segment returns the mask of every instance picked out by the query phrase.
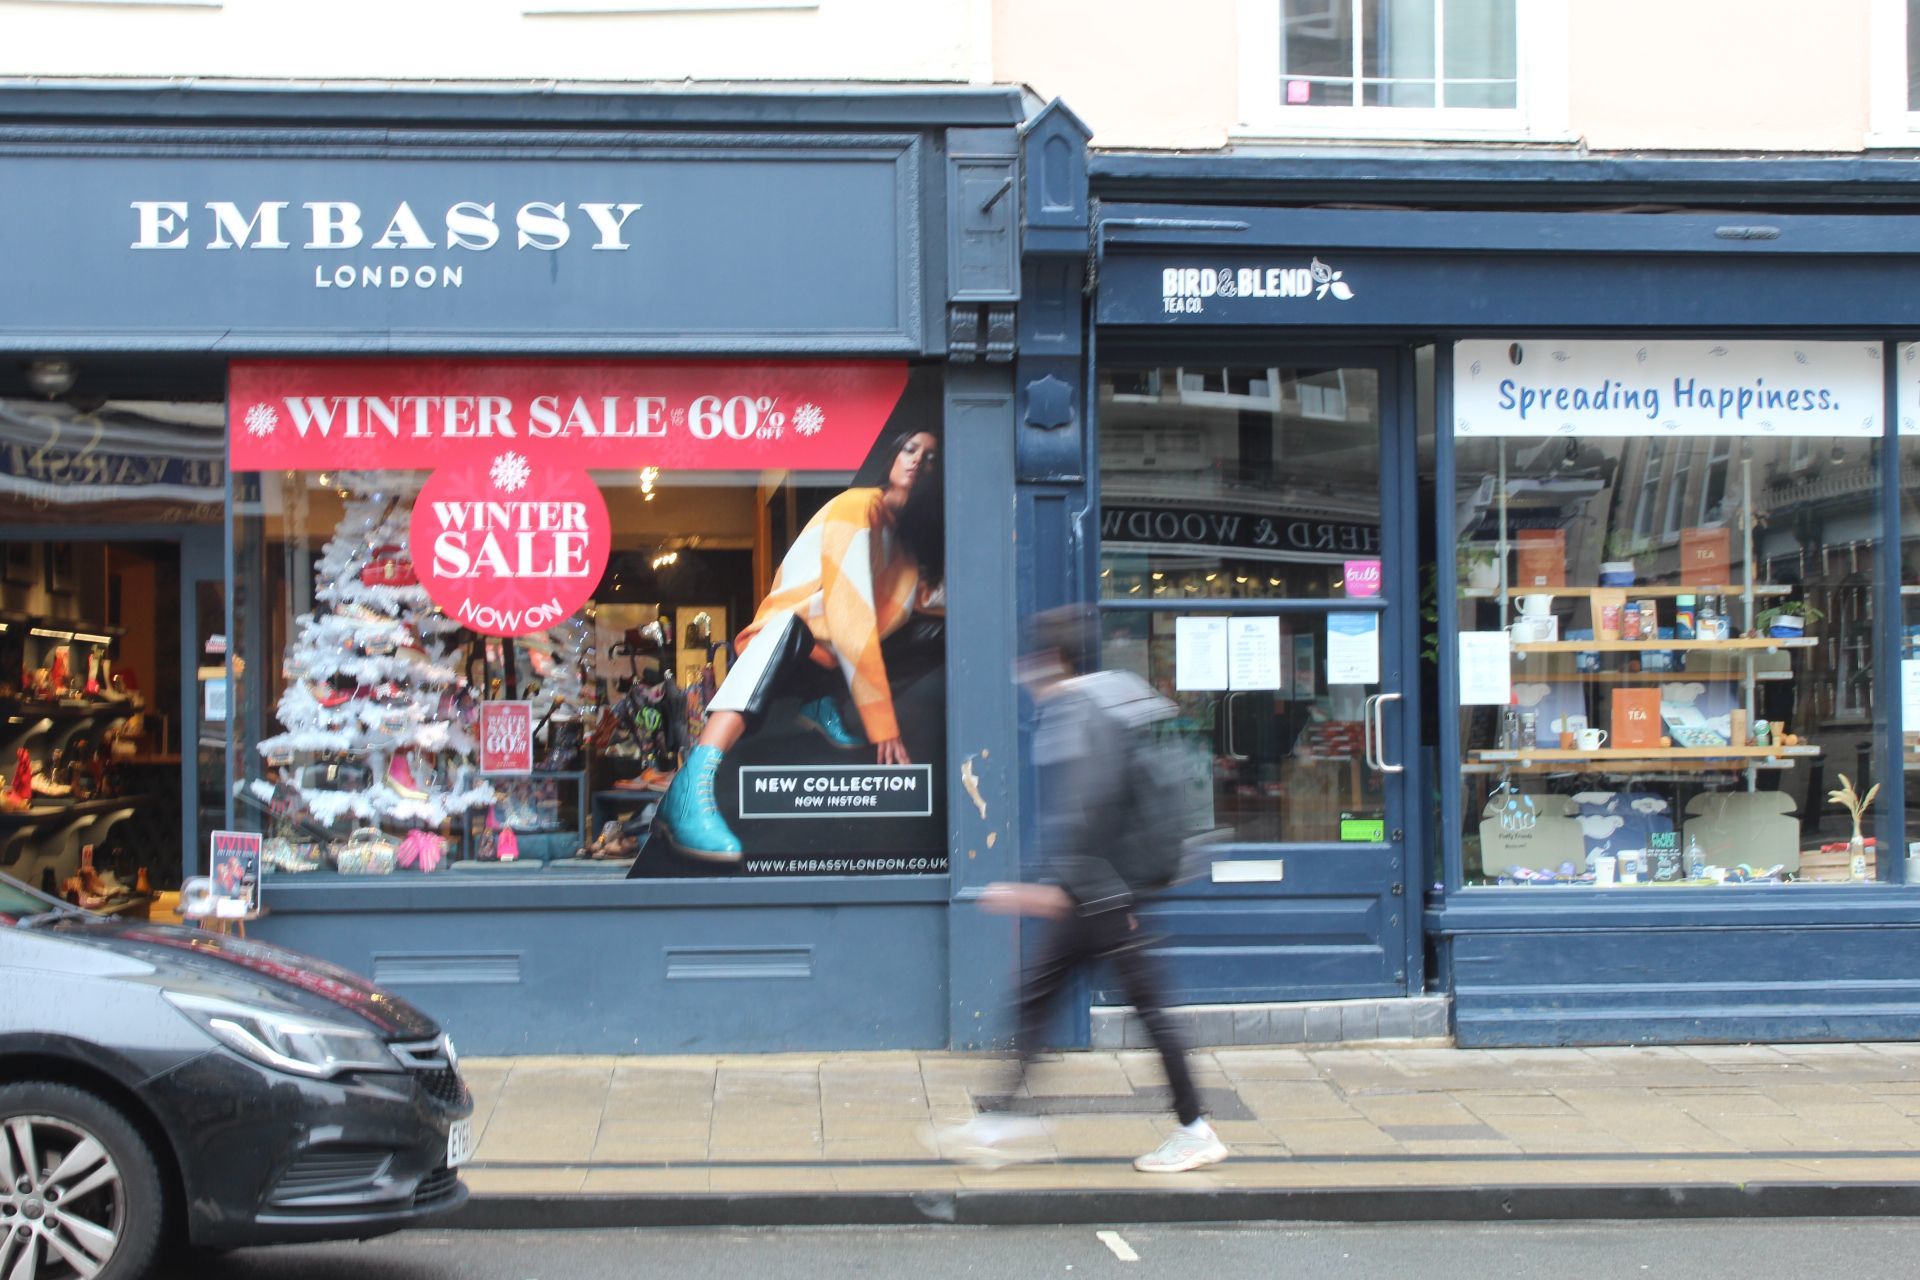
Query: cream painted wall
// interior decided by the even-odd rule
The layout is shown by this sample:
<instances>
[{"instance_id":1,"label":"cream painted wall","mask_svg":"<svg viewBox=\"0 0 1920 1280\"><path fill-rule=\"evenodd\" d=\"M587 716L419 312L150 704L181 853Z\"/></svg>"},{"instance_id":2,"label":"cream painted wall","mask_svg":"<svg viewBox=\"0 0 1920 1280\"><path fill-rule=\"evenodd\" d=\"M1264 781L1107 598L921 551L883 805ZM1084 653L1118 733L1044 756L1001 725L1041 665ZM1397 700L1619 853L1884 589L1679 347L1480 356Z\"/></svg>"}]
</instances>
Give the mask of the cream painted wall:
<instances>
[{"instance_id":1,"label":"cream painted wall","mask_svg":"<svg viewBox=\"0 0 1920 1280\"><path fill-rule=\"evenodd\" d=\"M384 80L750 81L995 82L1027 84L1044 98L1064 97L1104 147L1203 150L1226 146L1240 110L1239 0L820 0L813 9L536 17L525 10L565 0L183 0L179 3L0 0L0 76ZM1546 73L1565 81L1569 132L1594 150L1854 151L1864 146L1869 127L1870 0L1522 0L1568 7L1568 62Z\"/></svg>"},{"instance_id":2,"label":"cream painted wall","mask_svg":"<svg viewBox=\"0 0 1920 1280\"><path fill-rule=\"evenodd\" d=\"M1851 151L1863 148L1869 126L1869 0L1571 0L1569 122L1591 149L1716 149L1772 151Z\"/></svg>"},{"instance_id":3,"label":"cream painted wall","mask_svg":"<svg viewBox=\"0 0 1920 1280\"><path fill-rule=\"evenodd\" d=\"M1044 99L1060 97L1095 131L1095 146L1136 148L1201 149L1222 147L1237 116L1236 0L997 0L993 0L994 66L999 81L1025 83Z\"/></svg>"},{"instance_id":4,"label":"cream painted wall","mask_svg":"<svg viewBox=\"0 0 1920 1280\"><path fill-rule=\"evenodd\" d=\"M986 37L978 18L986 0L823 0L816 9L530 17L523 11L555 0L335 0L304 4L289 0L225 0L216 7L0 0L0 76L225 77L252 79L542 80L611 81L768 80L963 81L986 61L975 48Z\"/></svg>"}]
</instances>

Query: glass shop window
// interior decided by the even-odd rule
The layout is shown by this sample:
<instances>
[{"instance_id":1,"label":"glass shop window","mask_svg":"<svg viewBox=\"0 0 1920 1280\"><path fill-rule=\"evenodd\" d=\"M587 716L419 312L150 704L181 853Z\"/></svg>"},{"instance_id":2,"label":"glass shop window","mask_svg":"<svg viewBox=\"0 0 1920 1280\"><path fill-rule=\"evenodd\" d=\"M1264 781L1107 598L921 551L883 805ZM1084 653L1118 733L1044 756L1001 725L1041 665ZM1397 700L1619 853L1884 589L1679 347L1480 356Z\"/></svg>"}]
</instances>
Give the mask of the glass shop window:
<instances>
[{"instance_id":1,"label":"glass shop window","mask_svg":"<svg viewBox=\"0 0 1920 1280\"><path fill-rule=\"evenodd\" d=\"M448 881L533 876L660 877L944 872L946 865L944 498L939 379L897 365L760 367L613 365L500 368L451 362L420 368L357 365L321 388L307 366L269 366L235 373L236 471L258 453L291 465L258 468L259 500L235 515L240 660L235 793L241 824L264 833L269 883L339 877ZM297 456L281 435L331 396L340 415L354 392L379 432L387 401L426 381L447 406L468 386L475 413L438 405L422 420L403 405L401 434L424 432L428 467L330 468L309 433ZM492 413L493 440L466 434ZM705 381L744 390L700 395Z\"/></svg>"},{"instance_id":2,"label":"glass shop window","mask_svg":"<svg viewBox=\"0 0 1920 1280\"><path fill-rule=\"evenodd\" d=\"M1880 538L1881 362L1877 344L1789 342L1599 342L1539 340L1463 342L1456 347L1455 452L1463 866L1466 885L1648 887L1899 880L1900 824L1888 822L1874 788L1890 766L1884 744L1887 709L1874 680L1878 640L1872 585Z\"/></svg>"}]
</instances>

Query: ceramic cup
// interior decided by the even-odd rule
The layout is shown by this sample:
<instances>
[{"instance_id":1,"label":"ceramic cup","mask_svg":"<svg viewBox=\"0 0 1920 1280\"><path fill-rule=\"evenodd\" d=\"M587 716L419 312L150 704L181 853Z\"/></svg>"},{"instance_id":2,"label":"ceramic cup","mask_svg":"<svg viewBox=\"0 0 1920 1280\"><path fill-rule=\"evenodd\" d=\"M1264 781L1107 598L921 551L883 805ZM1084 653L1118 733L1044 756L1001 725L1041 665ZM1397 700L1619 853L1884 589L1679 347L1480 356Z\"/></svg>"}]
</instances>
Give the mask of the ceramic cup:
<instances>
[{"instance_id":1,"label":"ceramic cup","mask_svg":"<svg viewBox=\"0 0 1920 1280\"><path fill-rule=\"evenodd\" d=\"M1602 729L1589 727L1578 730L1575 735L1576 743L1579 750L1584 751L1596 751L1602 748L1608 737L1607 732Z\"/></svg>"}]
</instances>

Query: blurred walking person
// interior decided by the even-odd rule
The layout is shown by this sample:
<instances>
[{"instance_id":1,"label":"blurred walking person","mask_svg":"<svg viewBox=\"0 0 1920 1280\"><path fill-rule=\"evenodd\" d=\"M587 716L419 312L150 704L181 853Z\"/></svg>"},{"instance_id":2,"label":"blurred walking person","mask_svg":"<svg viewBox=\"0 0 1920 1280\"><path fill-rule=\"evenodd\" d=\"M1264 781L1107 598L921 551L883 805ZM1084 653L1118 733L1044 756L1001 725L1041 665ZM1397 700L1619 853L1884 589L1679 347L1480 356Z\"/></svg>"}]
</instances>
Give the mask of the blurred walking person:
<instances>
[{"instance_id":1,"label":"blurred walking person","mask_svg":"<svg viewBox=\"0 0 1920 1280\"><path fill-rule=\"evenodd\" d=\"M1177 714L1177 708L1131 671L1096 671L1097 614L1086 606L1065 606L1035 616L1020 676L1039 708L1033 751L1039 771L1039 840L1045 866L1042 883L997 883L986 887L980 905L989 911L1050 920L1042 946L1023 976L1018 1022L1018 1080L1024 1076L1058 997L1077 968L1102 960L1110 963L1162 1059L1179 1125L1158 1148L1133 1162L1143 1172L1182 1172L1218 1163L1229 1154L1204 1115L1177 1028L1163 1006L1164 980L1135 912L1144 897L1175 880L1183 853L1177 821L1168 822L1163 775L1154 787L1150 727ZM997 1165L1028 1157L1021 1152L1045 1132L1036 1118L988 1114L936 1134L936 1151L952 1158Z\"/></svg>"}]
</instances>

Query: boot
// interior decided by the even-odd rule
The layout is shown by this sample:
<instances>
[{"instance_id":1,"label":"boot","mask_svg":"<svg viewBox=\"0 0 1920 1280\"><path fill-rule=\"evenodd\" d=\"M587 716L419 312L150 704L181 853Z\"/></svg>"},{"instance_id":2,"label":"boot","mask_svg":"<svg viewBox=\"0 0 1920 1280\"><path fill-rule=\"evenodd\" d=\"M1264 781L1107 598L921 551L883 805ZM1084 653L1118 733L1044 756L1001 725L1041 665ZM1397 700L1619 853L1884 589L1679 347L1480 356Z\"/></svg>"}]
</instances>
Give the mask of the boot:
<instances>
[{"instance_id":1,"label":"boot","mask_svg":"<svg viewBox=\"0 0 1920 1280\"><path fill-rule=\"evenodd\" d=\"M714 862L739 862L743 855L741 843L730 830L719 812L714 793L715 777L723 754L716 746L696 745L661 803L653 823L671 847L687 857Z\"/></svg>"},{"instance_id":2,"label":"boot","mask_svg":"<svg viewBox=\"0 0 1920 1280\"><path fill-rule=\"evenodd\" d=\"M396 793L406 800L423 801L428 798L428 792L415 779L410 760L405 752L395 752L390 762L386 784Z\"/></svg>"},{"instance_id":3,"label":"boot","mask_svg":"<svg viewBox=\"0 0 1920 1280\"><path fill-rule=\"evenodd\" d=\"M817 732L833 746L845 750L855 749L867 744L865 738L851 729L845 722L834 699L830 697L820 697L804 704L799 711L799 722Z\"/></svg>"}]
</instances>

